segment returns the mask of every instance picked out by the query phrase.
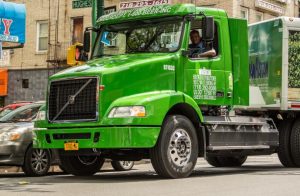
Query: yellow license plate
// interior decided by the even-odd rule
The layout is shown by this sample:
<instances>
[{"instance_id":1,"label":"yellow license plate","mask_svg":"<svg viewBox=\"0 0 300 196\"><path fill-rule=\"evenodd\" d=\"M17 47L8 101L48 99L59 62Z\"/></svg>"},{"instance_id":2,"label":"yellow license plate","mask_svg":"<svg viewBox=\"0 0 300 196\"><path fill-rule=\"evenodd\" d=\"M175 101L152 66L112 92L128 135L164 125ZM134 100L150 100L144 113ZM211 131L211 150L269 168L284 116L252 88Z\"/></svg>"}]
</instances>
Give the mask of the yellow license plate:
<instances>
[{"instance_id":1,"label":"yellow license plate","mask_svg":"<svg viewBox=\"0 0 300 196\"><path fill-rule=\"evenodd\" d=\"M64 144L64 150L67 151L78 151L79 150L79 146L78 143L74 142L68 142Z\"/></svg>"}]
</instances>

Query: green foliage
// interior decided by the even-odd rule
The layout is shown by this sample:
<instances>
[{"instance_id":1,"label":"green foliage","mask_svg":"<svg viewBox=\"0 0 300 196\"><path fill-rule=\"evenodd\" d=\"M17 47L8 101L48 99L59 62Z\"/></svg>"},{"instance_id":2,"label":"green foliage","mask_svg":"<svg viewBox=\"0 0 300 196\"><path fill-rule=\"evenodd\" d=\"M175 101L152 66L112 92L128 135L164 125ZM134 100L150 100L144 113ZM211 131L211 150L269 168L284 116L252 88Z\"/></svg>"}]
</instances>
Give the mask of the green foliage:
<instances>
[{"instance_id":1,"label":"green foliage","mask_svg":"<svg viewBox=\"0 0 300 196\"><path fill-rule=\"evenodd\" d=\"M289 52L288 50L289 56L289 87L292 88L300 88L300 33L298 32L290 32L289 41Z\"/></svg>"},{"instance_id":2,"label":"green foliage","mask_svg":"<svg viewBox=\"0 0 300 196\"><path fill-rule=\"evenodd\" d=\"M182 22L172 22L170 23L163 23L158 25L154 25L143 27L137 27L130 30L127 34L127 41L126 45L128 53L139 52L169 52L177 48L179 43L180 34L177 33L181 31Z\"/></svg>"}]
</instances>

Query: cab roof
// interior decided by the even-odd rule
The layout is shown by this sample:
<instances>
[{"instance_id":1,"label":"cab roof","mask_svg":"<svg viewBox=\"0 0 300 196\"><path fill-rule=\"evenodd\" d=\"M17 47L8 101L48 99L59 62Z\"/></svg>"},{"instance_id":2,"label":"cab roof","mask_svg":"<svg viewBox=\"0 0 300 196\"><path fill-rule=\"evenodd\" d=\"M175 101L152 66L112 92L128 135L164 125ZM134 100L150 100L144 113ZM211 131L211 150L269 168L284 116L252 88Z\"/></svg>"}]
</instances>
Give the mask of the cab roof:
<instances>
[{"instance_id":1,"label":"cab roof","mask_svg":"<svg viewBox=\"0 0 300 196\"><path fill-rule=\"evenodd\" d=\"M151 6L135 9L122 10L110 13L110 14L102 16L97 20L97 25L110 24L123 22L127 21L131 21L143 19L148 19L164 17L169 16L185 16L185 15L203 12L205 15L212 16L220 16L227 17L226 11L214 8L197 7L193 4L175 4L173 5L161 5Z\"/></svg>"}]
</instances>

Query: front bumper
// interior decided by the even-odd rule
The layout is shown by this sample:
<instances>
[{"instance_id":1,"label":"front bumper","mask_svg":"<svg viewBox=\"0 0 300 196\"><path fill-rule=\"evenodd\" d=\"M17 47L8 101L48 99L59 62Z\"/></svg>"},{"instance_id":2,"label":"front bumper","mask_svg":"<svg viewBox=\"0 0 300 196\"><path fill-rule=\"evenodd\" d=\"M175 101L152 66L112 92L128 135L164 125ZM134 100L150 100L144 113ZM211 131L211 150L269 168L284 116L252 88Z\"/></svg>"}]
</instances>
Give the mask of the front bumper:
<instances>
[{"instance_id":1,"label":"front bumper","mask_svg":"<svg viewBox=\"0 0 300 196\"><path fill-rule=\"evenodd\" d=\"M94 128L72 128L64 129L66 128L58 129L40 129L36 128L34 131L35 135L33 142L34 148L51 149L64 149L64 143L70 141L76 141L79 145L79 149L89 149L93 148L102 149L110 149L133 148L151 148L155 145L159 135L161 127L96 127Z\"/></svg>"},{"instance_id":2,"label":"front bumper","mask_svg":"<svg viewBox=\"0 0 300 196\"><path fill-rule=\"evenodd\" d=\"M9 165L16 166L23 165L25 153L29 144L21 142L12 142L6 141L8 142L0 142L0 166L5 166Z\"/></svg>"}]
</instances>

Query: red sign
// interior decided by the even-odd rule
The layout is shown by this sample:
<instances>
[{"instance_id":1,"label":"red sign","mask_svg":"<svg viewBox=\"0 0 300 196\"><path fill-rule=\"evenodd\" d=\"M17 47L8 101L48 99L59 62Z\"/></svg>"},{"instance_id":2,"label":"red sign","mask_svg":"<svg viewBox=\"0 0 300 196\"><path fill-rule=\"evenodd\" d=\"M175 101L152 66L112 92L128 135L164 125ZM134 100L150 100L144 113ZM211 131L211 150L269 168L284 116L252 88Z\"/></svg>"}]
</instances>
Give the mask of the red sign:
<instances>
[{"instance_id":1,"label":"red sign","mask_svg":"<svg viewBox=\"0 0 300 196\"><path fill-rule=\"evenodd\" d=\"M169 4L170 2L170 0L145 0L141 1L135 1L125 2L121 2L119 5L120 9L127 9L138 8L147 6L160 5L165 4Z\"/></svg>"},{"instance_id":2,"label":"red sign","mask_svg":"<svg viewBox=\"0 0 300 196\"><path fill-rule=\"evenodd\" d=\"M5 29L4 31L4 35L10 35L10 28L13 21L14 20L8 19L4 19L3 17L2 21L4 25Z\"/></svg>"}]
</instances>

